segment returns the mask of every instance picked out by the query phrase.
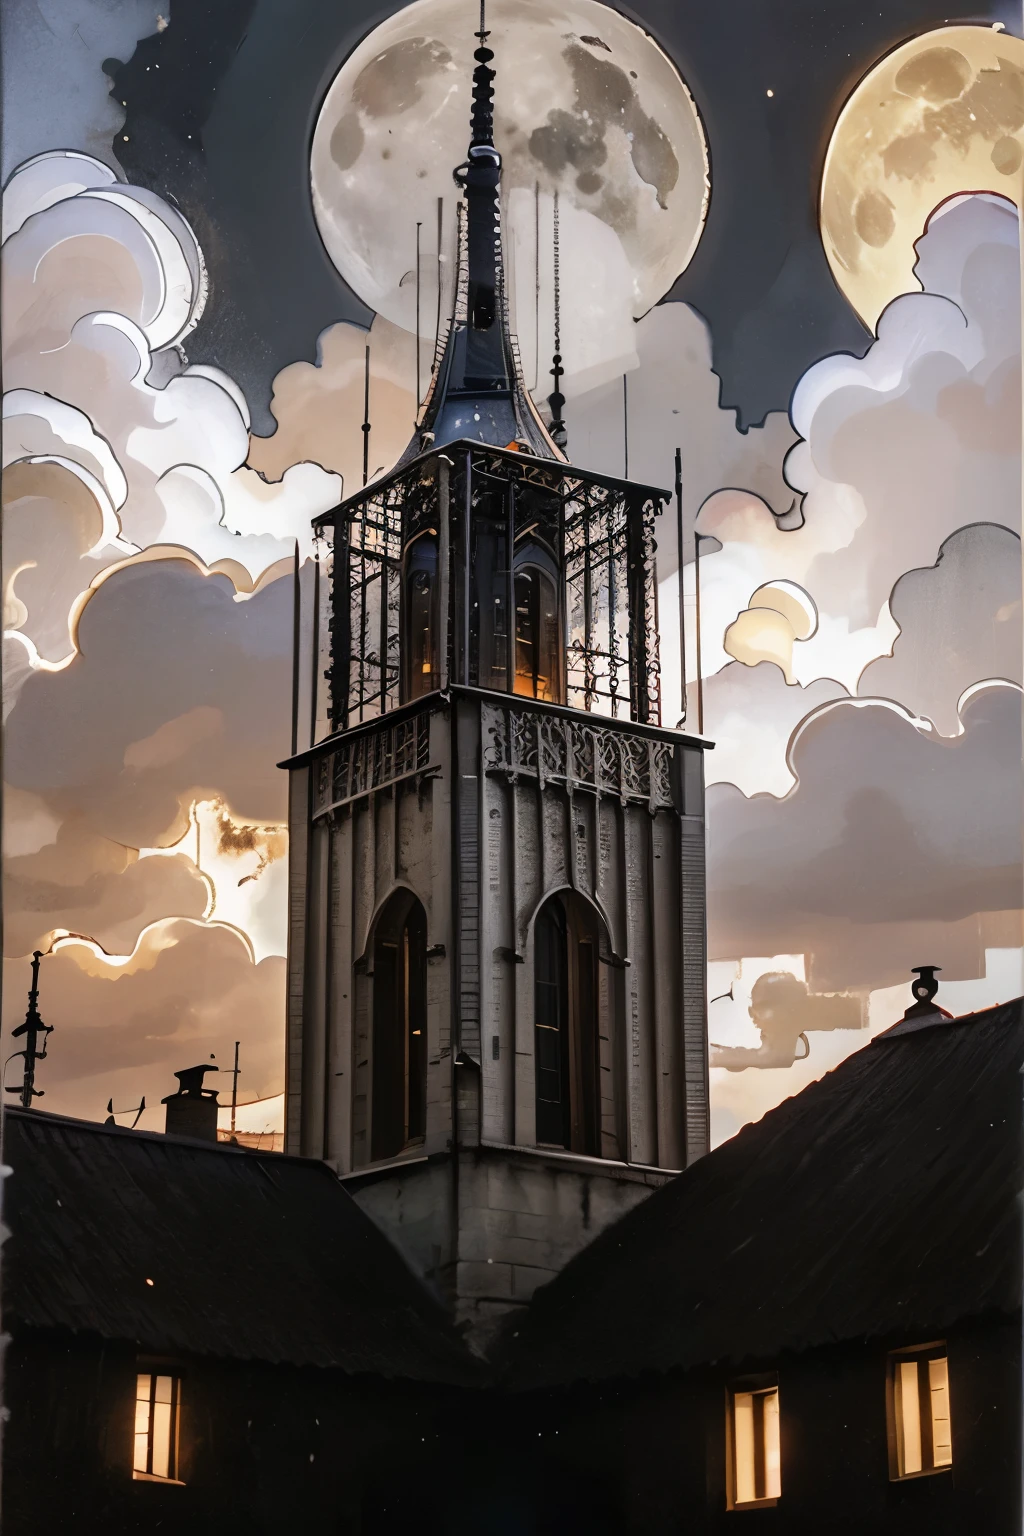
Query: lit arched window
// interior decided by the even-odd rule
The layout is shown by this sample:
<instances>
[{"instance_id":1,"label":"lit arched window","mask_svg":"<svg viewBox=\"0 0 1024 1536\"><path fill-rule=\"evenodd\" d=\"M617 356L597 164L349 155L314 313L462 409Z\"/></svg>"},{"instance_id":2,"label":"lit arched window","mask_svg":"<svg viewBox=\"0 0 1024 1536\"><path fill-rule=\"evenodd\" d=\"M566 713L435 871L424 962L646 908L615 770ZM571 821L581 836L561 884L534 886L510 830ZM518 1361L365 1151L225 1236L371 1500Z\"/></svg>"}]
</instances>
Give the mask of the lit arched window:
<instances>
[{"instance_id":1,"label":"lit arched window","mask_svg":"<svg viewBox=\"0 0 1024 1536\"><path fill-rule=\"evenodd\" d=\"M440 685L439 628L437 618L438 594L438 548L435 532L429 529L411 541L404 551L402 589L402 698L407 702L436 690Z\"/></svg>"},{"instance_id":2,"label":"lit arched window","mask_svg":"<svg viewBox=\"0 0 1024 1536\"><path fill-rule=\"evenodd\" d=\"M538 914L534 929L536 1143L559 1147L594 1156L601 1155L600 1079L598 1011L598 928L592 914L583 902L570 895L551 897Z\"/></svg>"},{"instance_id":3,"label":"lit arched window","mask_svg":"<svg viewBox=\"0 0 1024 1536\"><path fill-rule=\"evenodd\" d=\"M373 950L373 1004L371 1161L396 1156L406 1147L424 1140L426 1125L427 1040L426 995L427 988L426 919L422 904L406 891L393 897L378 921Z\"/></svg>"},{"instance_id":4,"label":"lit arched window","mask_svg":"<svg viewBox=\"0 0 1024 1536\"><path fill-rule=\"evenodd\" d=\"M543 546L533 542L517 551L514 572L515 624L515 693L557 703L562 701L562 654L557 569L554 559Z\"/></svg>"}]
</instances>

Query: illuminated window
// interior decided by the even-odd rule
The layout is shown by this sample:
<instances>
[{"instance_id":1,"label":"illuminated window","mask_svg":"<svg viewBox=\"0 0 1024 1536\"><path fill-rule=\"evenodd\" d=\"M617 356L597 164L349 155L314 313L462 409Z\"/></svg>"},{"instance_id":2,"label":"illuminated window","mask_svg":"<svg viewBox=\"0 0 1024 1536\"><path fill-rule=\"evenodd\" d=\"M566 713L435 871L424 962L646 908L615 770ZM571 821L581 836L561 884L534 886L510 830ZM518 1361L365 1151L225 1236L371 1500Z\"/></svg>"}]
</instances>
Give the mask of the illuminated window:
<instances>
[{"instance_id":1,"label":"illuminated window","mask_svg":"<svg viewBox=\"0 0 1024 1536\"><path fill-rule=\"evenodd\" d=\"M890 1458L892 1478L909 1478L941 1471L953 1465L947 1348L941 1344L908 1352L899 1352L889 1357Z\"/></svg>"},{"instance_id":2,"label":"illuminated window","mask_svg":"<svg viewBox=\"0 0 1024 1536\"><path fill-rule=\"evenodd\" d=\"M728 1505L732 1510L773 1503L781 1496L781 1475L779 1393L777 1383L763 1386L738 1387L729 1392L727 1417Z\"/></svg>"},{"instance_id":3,"label":"illuminated window","mask_svg":"<svg viewBox=\"0 0 1024 1536\"><path fill-rule=\"evenodd\" d=\"M514 580L515 622L515 668L514 691L518 694L558 703L562 700L562 656L558 594L555 563L549 552L537 543L530 543L517 552Z\"/></svg>"},{"instance_id":4,"label":"illuminated window","mask_svg":"<svg viewBox=\"0 0 1024 1536\"><path fill-rule=\"evenodd\" d=\"M438 595L437 571L438 553L436 537L432 529L414 538L405 551L403 567L403 625L402 648L403 674L402 700L408 702L436 690L440 685L440 664L437 611Z\"/></svg>"},{"instance_id":5,"label":"illuminated window","mask_svg":"<svg viewBox=\"0 0 1024 1536\"><path fill-rule=\"evenodd\" d=\"M178 1436L180 1409L180 1379L172 1375L139 1373L137 1377L133 1473L134 1478L178 1481Z\"/></svg>"}]
</instances>

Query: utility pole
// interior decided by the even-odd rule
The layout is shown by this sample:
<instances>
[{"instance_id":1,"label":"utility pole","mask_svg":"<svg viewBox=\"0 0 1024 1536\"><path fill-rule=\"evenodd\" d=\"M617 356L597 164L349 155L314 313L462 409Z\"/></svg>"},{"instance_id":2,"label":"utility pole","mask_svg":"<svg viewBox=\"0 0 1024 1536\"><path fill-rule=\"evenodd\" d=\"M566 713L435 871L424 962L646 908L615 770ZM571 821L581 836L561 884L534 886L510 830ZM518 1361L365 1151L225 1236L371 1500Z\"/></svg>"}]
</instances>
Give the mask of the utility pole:
<instances>
[{"instance_id":1,"label":"utility pole","mask_svg":"<svg viewBox=\"0 0 1024 1536\"><path fill-rule=\"evenodd\" d=\"M21 1086L7 1086L6 1092L20 1094L22 1107L26 1109L30 1108L33 1098L43 1096L43 1090L35 1090L34 1083L36 1062L46 1058L46 1038L54 1027L45 1025L39 1015L37 1006L39 991L38 978L42 952L35 951L32 960L32 985L29 992L27 1013L24 1023L12 1032L12 1038L25 1037L25 1049L14 1054L24 1057L23 1081ZM38 1042L41 1034L43 1038L41 1049Z\"/></svg>"},{"instance_id":2,"label":"utility pole","mask_svg":"<svg viewBox=\"0 0 1024 1536\"><path fill-rule=\"evenodd\" d=\"M232 1085L230 1119L230 1130L233 1135L236 1127L237 1089L239 1070L239 1050L240 1042L236 1041L234 1047L234 1062L232 1072Z\"/></svg>"}]
</instances>

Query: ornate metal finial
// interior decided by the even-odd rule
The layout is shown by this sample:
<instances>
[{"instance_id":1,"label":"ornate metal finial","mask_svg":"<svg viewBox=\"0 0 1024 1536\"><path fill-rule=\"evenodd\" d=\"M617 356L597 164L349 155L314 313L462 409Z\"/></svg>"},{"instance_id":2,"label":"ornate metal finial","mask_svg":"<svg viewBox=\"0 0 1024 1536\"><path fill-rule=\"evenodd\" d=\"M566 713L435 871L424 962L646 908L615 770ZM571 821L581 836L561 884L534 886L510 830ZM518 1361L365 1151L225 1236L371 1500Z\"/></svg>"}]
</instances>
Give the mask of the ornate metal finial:
<instances>
[{"instance_id":1,"label":"ornate metal finial","mask_svg":"<svg viewBox=\"0 0 1024 1536\"><path fill-rule=\"evenodd\" d=\"M912 1019L934 1014L949 1015L934 1001L940 985L935 977L942 968L930 965L912 967L912 974L917 978L912 984L912 991L915 1001L905 1012L904 1019Z\"/></svg>"},{"instance_id":2,"label":"ornate metal finial","mask_svg":"<svg viewBox=\"0 0 1024 1536\"><path fill-rule=\"evenodd\" d=\"M548 400L552 418L550 432L552 440L563 451L567 443L567 433L562 414L565 402L560 386L563 375L560 334L560 240L558 192L556 188L553 201L553 257L554 279L554 343L553 366L550 371L554 379L554 389Z\"/></svg>"},{"instance_id":3,"label":"ornate metal finial","mask_svg":"<svg viewBox=\"0 0 1024 1536\"><path fill-rule=\"evenodd\" d=\"M493 147L493 82L496 72L488 66L495 55L487 46L487 40L490 35L485 23L485 2L481 0L479 29L475 35L479 40L479 46L474 52L474 58L477 62L473 75L471 131L471 148L483 146Z\"/></svg>"},{"instance_id":4,"label":"ornate metal finial","mask_svg":"<svg viewBox=\"0 0 1024 1536\"><path fill-rule=\"evenodd\" d=\"M28 996L28 1006L25 1022L11 1033L13 1038L26 1037L25 1049L15 1053L25 1059L22 1085L6 1087L6 1092L20 1094L22 1108L31 1108L33 1098L43 1096L44 1091L34 1089L35 1063L46 1058L46 1040L54 1027L45 1025L39 1015L37 1006L39 991L39 967L43 952L35 951L32 960L32 983ZM38 1044L40 1035L42 1035L42 1049Z\"/></svg>"},{"instance_id":5,"label":"ornate metal finial","mask_svg":"<svg viewBox=\"0 0 1024 1536\"><path fill-rule=\"evenodd\" d=\"M912 974L917 975L920 979L911 985L914 997L920 1002L925 1001L931 1002L936 996L939 985L935 975L942 969L937 966L920 966L912 968Z\"/></svg>"}]
</instances>

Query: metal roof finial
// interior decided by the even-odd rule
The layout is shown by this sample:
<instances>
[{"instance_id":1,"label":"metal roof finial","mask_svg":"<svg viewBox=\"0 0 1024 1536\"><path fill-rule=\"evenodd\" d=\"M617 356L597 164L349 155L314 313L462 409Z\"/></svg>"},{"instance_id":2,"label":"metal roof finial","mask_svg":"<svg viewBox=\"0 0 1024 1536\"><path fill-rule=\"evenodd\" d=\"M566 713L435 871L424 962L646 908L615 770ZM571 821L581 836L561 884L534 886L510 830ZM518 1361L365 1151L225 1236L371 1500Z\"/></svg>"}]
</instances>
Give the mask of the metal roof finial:
<instances>
[{"instance_id":1,"label":"metal roof finial","mask_svg":"<svg viewBox=\"0 0 1024 1536\"><path fill-rule=\"evenodd\" d=\"M35 951L32 960L32 982L28 997L28 1007L24 1023L12 1032L12 1038L25 1037L25 1048L13 1055L21 1055L24 1059L23 1080L21 1086L8 1086L6 1092L20 1094L22 1107L26 1109L31 1108L33 1098L43 1096L44 1090L36 1090L34 1086L36 1062L47 1058L46 1041L53 1028L44 1024L38 1012L39 980L39 968L43 952ZM42 1035L42 1047L37 1043Z\"/></svg>"}]
</instances>

